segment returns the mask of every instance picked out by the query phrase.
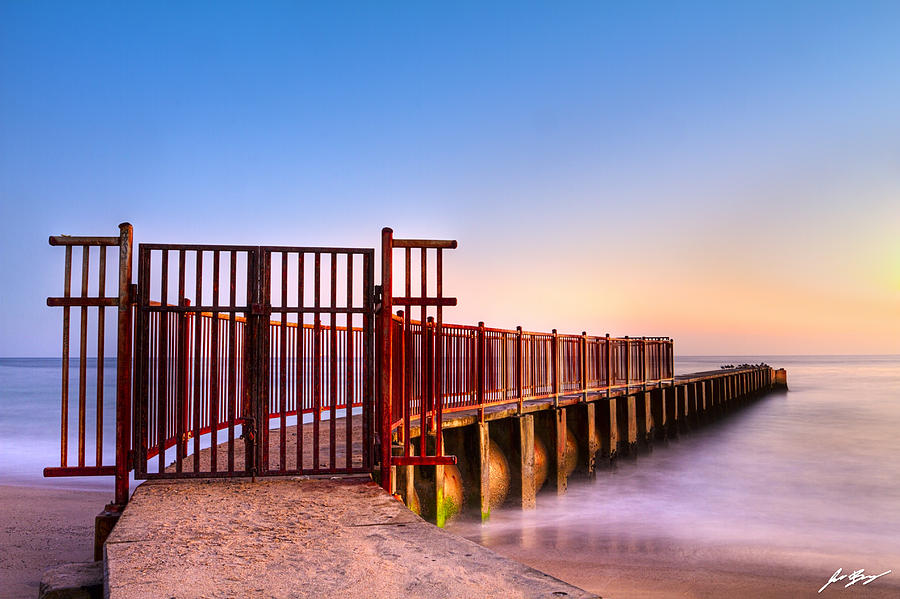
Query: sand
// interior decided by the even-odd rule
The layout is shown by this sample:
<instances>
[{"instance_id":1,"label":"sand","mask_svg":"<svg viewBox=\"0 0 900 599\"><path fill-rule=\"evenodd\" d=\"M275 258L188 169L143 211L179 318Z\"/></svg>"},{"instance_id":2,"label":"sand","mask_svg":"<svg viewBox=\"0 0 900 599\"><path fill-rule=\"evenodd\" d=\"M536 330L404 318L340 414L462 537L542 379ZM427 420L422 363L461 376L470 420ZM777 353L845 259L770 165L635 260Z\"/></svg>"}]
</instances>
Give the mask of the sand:
<instances>
[{"instance_id":1,"label":"sand","mask_svg":"<svg viewBox=\"0 0 900 599\"><path fill-rule=\"evenodd\" d=\"M0 599L37 598L41 572L48 568L65 563L91 561L93 557L93 534L94 518L111 498L112 492L85 490L68 490L37 486L33 487L0 485L0 561Z\"/></svg>"}]
</instances>

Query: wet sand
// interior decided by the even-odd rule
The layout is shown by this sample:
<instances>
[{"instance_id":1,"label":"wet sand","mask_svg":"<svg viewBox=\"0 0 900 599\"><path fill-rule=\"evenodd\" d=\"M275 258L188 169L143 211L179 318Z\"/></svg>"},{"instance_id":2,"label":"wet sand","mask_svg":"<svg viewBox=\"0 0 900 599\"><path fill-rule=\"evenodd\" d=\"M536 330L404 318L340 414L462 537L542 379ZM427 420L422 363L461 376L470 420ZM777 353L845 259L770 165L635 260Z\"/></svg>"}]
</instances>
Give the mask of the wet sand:
<instances>
[{"instance_id":1,"label":"wet sand","mask_svg":"<svg viewBox=\"0 0 900 599\"><path fill-rule=\"evenodd\" d=\"M567 559L556 557L541 557L490 545L494 551L608 599L683 597L698 598L791 598L836 596L876 598L900 597L900 585L890 579L893 573L864 586L859 582L848 588L843 587L846 581L832 584L819 595L818 590L826 583L833 572L812 572L802 568L788 567L773 563L741 562L696 561L676 555L670 557L648 554L641 555L630 553L603 557L603 563L586 563L573 555ZM868 575L881 573L867 570Z\"/></svg>"},{"instance_id":2,"label":"wet sand","mask_svg":"<svg viewBox=\"0 0 900 599\"><path fill-rule=\"evenodd\" d=\"M2 484L0 488L0 579L0 599L37 598L41 573L47 568L66 563L91 561L93 557L93 544L94 518L111 499L112 492L89 490L70 490L38 486L31 487Z\"/></svg>"},{"instance_id":3,"label":"wet sand","mask_svg":"<svg viewBox=\"0 0 900 599\"><path fill-rule=\"evenodd\" d=\"M640 537L599 539L596 535L579 538L577 534L563 537L547 531L523 530L509 536L495 532L475 521L452 522L448 530L486 546L500 554L608 599L684 597L710 599L724 597L731 599L750 598L856 597L877 598L900 597L900 572L885 560L873 559L865 563L843 563L811 551L776 551L763 546L746 545L730 546L670 539ZM845 575L865 566L867 575L875 575L891 568L895 571L864 586L861 581L845 589L846 580L829 585L822 593L817 593L839 566Z\"/></svg>"}]
</instances>

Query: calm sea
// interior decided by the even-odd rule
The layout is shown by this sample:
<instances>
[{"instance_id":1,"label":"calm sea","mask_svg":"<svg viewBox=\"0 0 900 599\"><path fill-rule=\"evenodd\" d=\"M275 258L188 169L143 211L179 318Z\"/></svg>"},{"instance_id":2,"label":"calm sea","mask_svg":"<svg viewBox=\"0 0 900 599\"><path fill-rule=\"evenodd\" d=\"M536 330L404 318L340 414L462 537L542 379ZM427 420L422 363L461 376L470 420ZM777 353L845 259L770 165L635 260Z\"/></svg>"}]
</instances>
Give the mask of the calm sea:
<instances>
[{"instance_id":1,"label":"calm sea","mask_svg":"<svg viewBox=\"0 0 900 599\"><path fill-rule=\"evenodd\" d=\"M679 358L677 373L717 369L723 364L764 362L787 369L790 392L771 394L733 414L672 441L660 444L635 459L620 459L614 468L599 473L595 481L570 484L568 495L540 494L536 510L525 512L513 509L495 511L488 523L461 521L451 523L450 530L553 574L553 565L565 562L589 569L596 563L676 556L691 561L775 564L823 573L823 584L836 568L865 569L871 575L891 568L895 572L868 589L900 576L900 356L728 356Z\"/></svg>"},{"instance_id":2,"label":"calm sea","mask_svg":"<svg viewBox=\"0 0 900 599\"><path fill-rule=\"evenodd\" d=\"M60 466L61 377L61 360L57 358L0 358L0 484L7 483L73 488L112 489L112 477L90 477L46 479L41 475L44 466ZM114 464L115 398L115 384L116 376L115 359L106 359L104 366L103 396L104 432L103 464ZM87 364L87 378L85 391L87 443L85 449L86 465L94 465L96 450L94 424L96 420L97 393L96 384L96 359L88 359ZM69 445L68 466L77 465L78 400L78 360L70 360L69 379Z\"/></svg>"}]
</instances>

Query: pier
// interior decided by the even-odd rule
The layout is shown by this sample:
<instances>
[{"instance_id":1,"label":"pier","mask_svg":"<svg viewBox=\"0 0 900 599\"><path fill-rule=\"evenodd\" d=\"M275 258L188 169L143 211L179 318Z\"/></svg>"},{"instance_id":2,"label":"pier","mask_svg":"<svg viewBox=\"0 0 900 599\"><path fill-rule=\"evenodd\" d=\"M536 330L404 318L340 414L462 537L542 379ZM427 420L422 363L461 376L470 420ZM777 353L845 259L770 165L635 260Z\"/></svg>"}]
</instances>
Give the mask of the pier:
<instances>
[{"instance_id":1,"label":"pier","mask_svg":"<svg viewBox=\"0 0 900 599\"><path fill-rule=\"evenodd\" d=\"M65 250L64 295L46 300L63 311L60 464L45 468L45 476L113 476L116 496L96 520L95 559L104 560L105 584L111 597L142 596L149 587L174 597L185 580L200 580L203 568L240 572L234 585L213 577L208 592L236 593L262 583L266 571L304 571L322 584L321 597L354 591L388 571L384 597L428 585L458 596L539 596L590 596L577 589L438 530L411 513L419 514L439 527L466 510L487 520L494 509L534 509L541 493L565 493L570 479L595 477L612 459L636 455L638 447L683 434L787 382L785 372L766 365L746 365L676 377L673 339L662 336L621 337L505 329L444 323L443 310L458 300L443 293L443 262L457 241L395 238L390 228L382 231L379 285L375 280L375 249L140 243L133 277L133 230L124 222L117 237L50 237ZM95 336L99 364L103 364L106 310L116 311L116 438L104 439L102 392L87 398L87 335ZM355 540L346 547L370 546L375 560L387 565L397 543L409 549L404 568L345 569L345 579L316 574L315 539L340 532ZM71 310L79 311L78 388L69 395ZM186 565L181 547L214 537L216 550ZM106 295L107 251L118 251L118 293ZM167 567L152 576L140 568L139 550ZM191 525L183 544L169 535L190 512ZM73 266L81 258L81 291L72 293ZM444 560L450 567L428 576L428 561ZM115 446L115 463L103 463L104 444ZM293 589L285 587L264 587L272 596L289 596ZM129 475L146 482L129 498ZM97 310L96 329L88 330L88 310ZM326 506L304 518L308 503ZM241 547L257 542L252 556ZM93 264L97 285L88 286ZM101 391L103 368L95 369Z\"/></svg>"}]
</instances>

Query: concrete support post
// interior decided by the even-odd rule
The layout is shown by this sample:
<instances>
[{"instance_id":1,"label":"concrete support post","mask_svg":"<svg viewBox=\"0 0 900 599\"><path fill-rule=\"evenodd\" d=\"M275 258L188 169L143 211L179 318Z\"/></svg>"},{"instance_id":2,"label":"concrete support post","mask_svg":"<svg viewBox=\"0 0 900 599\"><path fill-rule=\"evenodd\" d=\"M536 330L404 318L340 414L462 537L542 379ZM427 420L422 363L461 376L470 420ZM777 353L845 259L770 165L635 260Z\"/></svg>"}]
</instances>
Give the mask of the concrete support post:
<instances>
[{"instance_id":1,"label":"concrete support post","mask_svg":"<svg viewBox=\"0 0 900 599\"><path fill-rule=\"evenodd\" d=\"M667 437L676 437L678 434L679 421L680 421L678 406L678 385L673 386L665 389L666 429Z\"/></svg>"},{"instance_id":2,"label":"concrete support post","mask_svg":"<svg viewBox=\"0 0 900 599\"><path fill-rule=\"evenodd\" d=\"M683 404L685 424L689 426L690 424L696 416L696 412L694 403L695 399L694 390L694 386L691 382L684 385L684 400Z\"/></svg>"},{"instance_id":3,"label":"concrete support post","mask_svg":"<svg viewBox=\"0 0 900 599\"><path fill-rule=\"evenodd\" d=\"M520 487L521 491L520 501L522 509L534 509L536 505L534 435L534 418L531 414L518 417L521 461L520 469L521 475Z\"/></svg>"},{"instance_id":4,"label":"concrete support post","mask_svg":"<svg viewBox=\"0 0 900 599\"><path fill-rule=\"evenodd\" d=\"M688 396L689 384L685 383L676 387L675 393L676 397L677 423L679 432L686 432L688 429L688 417L689 413Z\"/></svg>"},{"instance_id":5,"label":"concrete support post","mask_svg":"<svg viewBox=\"0 0 900 599\"><path fill-rule=\"evenodd\" d=\"M687 385L688 395L688 404L691 422L699 423L700 412L698 388L699 384L695 382Z\"/></svg>"},{"instance_id":6,"label":"concrete support post","mask_svg":"<svg viewBox=\"0 0 900 599\"><path fill-rule=\"evenodd\" d=\"M478 447L479 455L478 459L479 487L478 492L480 509L482 521L487 520L490 516L490 443L489 426L488 422L480 422L475 424L478 438ZM533 448L532 450L532 463L533 461Z\"/></svg>"},{"instance_id":7,"label":"concrete support post","mask_svg":"<svg viewBox=\"0 0 900 599\"><path fill-rule=\"evenodd\" d=\"M404 502L407 507L411 507L411 499L415 493L414 478L414 466L409 465L400 467L402 480L400 488ZM410 446L410 455L415 455L415 445L411 443Z\"/></svg>"},{"instance_id":8,"label":"concrete support post","mask_svg":"<svg viewBox=\"0 0 900 599\"><path fill-rule=\"evenodd\" d=\"M647 391L639 394L636 398L638 433L639 438L644 442L649 442L652 438L654 427L653 413L651 403L651 392Z\"/></svg>"},{"instance_id":9,"label":"concrete support post","mask_svg":"<svg viewBox=\"0 0 900 599\"><path fill-rule=\"evenodd\" d=\"M582 428L585 438L583 450L585 450L585 464L587 475L592 478L596 475L596 456L600 448L599 436L597 430L596 407L596 403L587 403L583 405L585 410L584 419L584 424Z\"/></svg>"},{"instance_id":10,"label":"concrete support post","mask_svg":"<svg viewBox=\"0 0 900 599\"><path fill-rule=\"evenodd\" d=\"M447 506L445 501L444 478L444 465L437 465L435 468L435 476L434 480L436 505L436 525L442 528L446 525L447 517Z\"/></svg>"},{"instance_id":11,"label":"concrete support post","mask_svg":"<svg viewBox=\"0 0 900 599\"><path fill-rule=\"evenodd\" d=\"M666 399L667 388L661 388L651 392L651 414L656 438L664 438L666 434L667 422Z\"/></svg>"},{"instance_id":12,"label":"concrete support post","mask_svg":"<svg viewBox=\"0 0 900 599\"><path fill-rule=\"evenodd\" d=\"M603 456L611 459L615 458L617 454L619 438L618 432L617 413L617 402L618 398L609 398L605 402L601 401L599 404L599 415L601 439L601 445Z\"/></svg>"},{"instance_id":13,"label":"concrete support post","mask_svg":"<svg viewBox=\"0 0 900 599\"><path fill-rule=\"evenodd\" d=\"M627 395L622 397L617 398L617 405L618 411L617 418L619 426L619 430L620 440L624 442L627 455L633 455L637 440L637 426L636 403L634 395Z\"/></svg>"},{"instance_id":14,"label":"concrete support post","mask_svg":"<svg viewBox=\"0 0 900 599\"><path fill-rule=\"evenodd\" d=\"M555 483L557 494L560 495L565 494L567 487L567 479L565 469L567 434L566 409L562 408L557 408L554 415L555 425L554 429L555 451Z\"/></svg>"}]
</instances>

